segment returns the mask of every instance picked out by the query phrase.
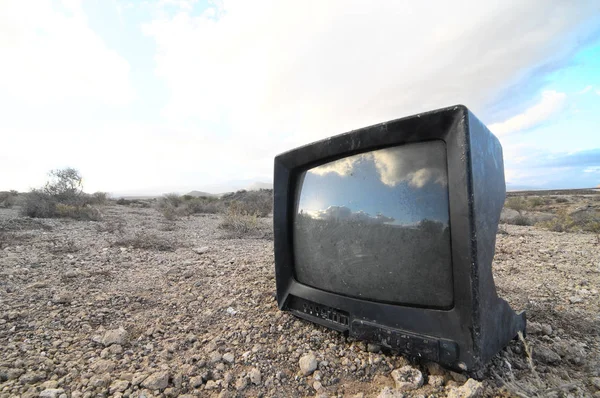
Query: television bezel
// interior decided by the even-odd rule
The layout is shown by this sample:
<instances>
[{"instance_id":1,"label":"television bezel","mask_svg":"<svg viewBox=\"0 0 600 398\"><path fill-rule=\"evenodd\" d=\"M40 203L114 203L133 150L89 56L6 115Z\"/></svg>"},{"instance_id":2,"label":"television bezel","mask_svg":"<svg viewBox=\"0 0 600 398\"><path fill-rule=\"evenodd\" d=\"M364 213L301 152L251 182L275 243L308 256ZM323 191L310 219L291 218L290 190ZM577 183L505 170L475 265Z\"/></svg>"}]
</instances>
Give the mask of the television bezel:
<instances>
[{"instance_id":1,"label":"television bezel","mask_svg":"<svg viewBox=\"0 0 600 398\"><path fill-rule=\"evenodd\" d=\"M274 209L273 213L275 265L278 307L284 311L290 295L349 313L351 321L357 320L387 330L396 330L453 342L457 345L456 359L438 361L444 365L462 370L477 368L497 351L505 337L498 337L491 347L482 347L480 330L488 317L489 322L508 322L509 334L516 335L516 330L525 330L525 315L509 316L512 311L504 301L497 296L491 272L491 257L489 277L481 273L478 254L476 214L474 194L470 128L469 124L478 122L465 106L459 105L390 121L352 131L303 146L276 156L274 164ZM445 144L447 157L449 219L454 300L452 307L447 309L414 307L401 304L390 304L351 297L321 290L298 282L294 277L293 223L299 176L311 168L349 156L379 149L441 139ZM340 331L351 331L350 324L346 327L295 311L295 315ZM499 316L486 315L484 305L502 306ZM502 187L497 190L505 195L503 168L502 166ZM497 141L481 123L485 130L482 134L488 134Z\"/></svg>"}]
</instances>

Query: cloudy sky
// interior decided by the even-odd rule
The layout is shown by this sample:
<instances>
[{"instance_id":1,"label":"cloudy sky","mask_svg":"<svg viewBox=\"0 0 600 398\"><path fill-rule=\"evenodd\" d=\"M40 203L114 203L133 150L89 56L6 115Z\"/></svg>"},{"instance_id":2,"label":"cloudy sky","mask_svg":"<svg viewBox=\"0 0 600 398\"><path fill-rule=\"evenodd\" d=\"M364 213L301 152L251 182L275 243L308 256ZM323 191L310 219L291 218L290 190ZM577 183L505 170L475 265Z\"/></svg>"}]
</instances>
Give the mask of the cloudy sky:
<instances>
[{"instance_id":1,"label":"cloudy sky","mask_svg":"<svg viewBox=\"0 0 600 398\"><path fill-rule=\"evenodd\" d=\"M224 191L258 181L271 182L273 155L321 138L387 120L458 103L465 104L500 137L504 150L508 187L558 188L595 186L600 183L600 1L522 1L356 1L168 0L146 1L121 0L1 1L0 13L0 189L26 190L44 183L48 170L70 166L80 169L87 190L134 194L192 190Z\"/></svg>"}]
</instances>

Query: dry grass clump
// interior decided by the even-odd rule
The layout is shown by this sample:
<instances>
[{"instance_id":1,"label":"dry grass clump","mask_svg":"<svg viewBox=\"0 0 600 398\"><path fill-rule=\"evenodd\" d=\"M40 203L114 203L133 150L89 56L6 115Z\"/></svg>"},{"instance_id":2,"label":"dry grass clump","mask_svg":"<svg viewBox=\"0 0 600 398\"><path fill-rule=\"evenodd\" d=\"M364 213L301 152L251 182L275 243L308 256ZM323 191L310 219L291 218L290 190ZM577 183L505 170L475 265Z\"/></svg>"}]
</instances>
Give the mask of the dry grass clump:
<instances>
[{"instance_id":1,"label":"dry grass clump","mask_svg":"<svg viewBox=\"0 0 600 398\"><path fill-rule=\"evenodd\" d=\"M152 233L141 231L133 235L124 237L113 243L113 246L124 247L146 250L169 251L175 251L177 247L176 242L172 239Z\"/></svg>"},{"instance_id":2,"label":"dry grass clump","mask_svg":"<svg viewBox=\"0 0 600 398\"><path fill-rule=\"evenodd\" d=\"M249 234L258 230L258 218L256 214L250 214L245 207L238 202L231 202L219 225L220 228L226 230L239 237Z\"/></svg>"}]
</instances>

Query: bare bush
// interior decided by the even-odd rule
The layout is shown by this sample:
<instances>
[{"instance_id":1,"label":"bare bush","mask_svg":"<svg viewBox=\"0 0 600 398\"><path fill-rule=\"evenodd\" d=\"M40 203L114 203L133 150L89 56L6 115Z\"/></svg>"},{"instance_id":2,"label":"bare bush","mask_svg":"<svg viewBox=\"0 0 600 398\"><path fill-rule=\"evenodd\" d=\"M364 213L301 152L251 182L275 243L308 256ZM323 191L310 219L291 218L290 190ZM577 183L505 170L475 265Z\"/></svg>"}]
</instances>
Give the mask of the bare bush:
<instances>
[{"instance_id":1,"label":"bare bush","mask_svg":"<svg viewBox=\"0 0 600 398\"><path fill-rule=\"evenodd\" d=\"M573 232L577 231L590 232L600 236L600 211L585 209L569 213L566 209L561 209L553 219L537 224L554 232Z\"/></svg>"},{"instance_id":2,"label":"bare bush","mask_svg":"<svg viewBox=\"0 0 600 398\"><path fill-rule=\"evenodd\" d=\"M95 221L99 220L101 216L99 211L90 205L104 203L107 197L106 193L98 193L91 195L83 194L82 185L82 178L78 171L72 168L67 168L60 170L54 170L49 173L50 179L42 189L34 189L25 195L20 211L21 215L36 218L70 218L78 220L91 220Z\"/></svg>"},{"instance_id":3,"label":"bare bush","mask_svg":"<svg viewBox=\"0 0 600 398\"><path fill-rule=\"evenodd\" d=\"M556 199L555 197L555 202L558 203L566 203L570 201L566 198L564 197L557 197Z\"/></svg>"}]
</instances>

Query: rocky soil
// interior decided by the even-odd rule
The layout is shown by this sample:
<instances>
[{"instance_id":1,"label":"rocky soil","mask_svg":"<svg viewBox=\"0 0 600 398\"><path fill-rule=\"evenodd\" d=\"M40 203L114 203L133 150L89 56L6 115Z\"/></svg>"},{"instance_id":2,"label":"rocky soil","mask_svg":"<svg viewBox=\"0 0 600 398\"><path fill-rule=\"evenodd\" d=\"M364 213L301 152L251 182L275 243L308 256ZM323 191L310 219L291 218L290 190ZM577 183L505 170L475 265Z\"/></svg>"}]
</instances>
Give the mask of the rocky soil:
<instances>
[{"instance_id":1,"label":"rocky soil","mask_svg":"<svg viewBox=\"0 0 600 398\"><path fill-rule=\"evenodd\" d=\"M234 238L218 228L219 215L200 215L169 222L153 209L113 205L103 209L103 222L19 219L15 210L0 209L0 226L4 232L0 244L0 397L192 396L249 397L335 396L342 397L462 397L493 396L600 397L600 248L593 234L548 232L534 227L504 226L498 238L494 272L499 293L516 309L526 309L530 323L525 343L515 340L484 369L474 374L458 374L385 351L375 345L352 341L342 335L278 311L274 298L273 242L269 233L257 233L245 239ZM270 219L261 219L263 231L269 231Z\"/></svg>"}]
</instances>

